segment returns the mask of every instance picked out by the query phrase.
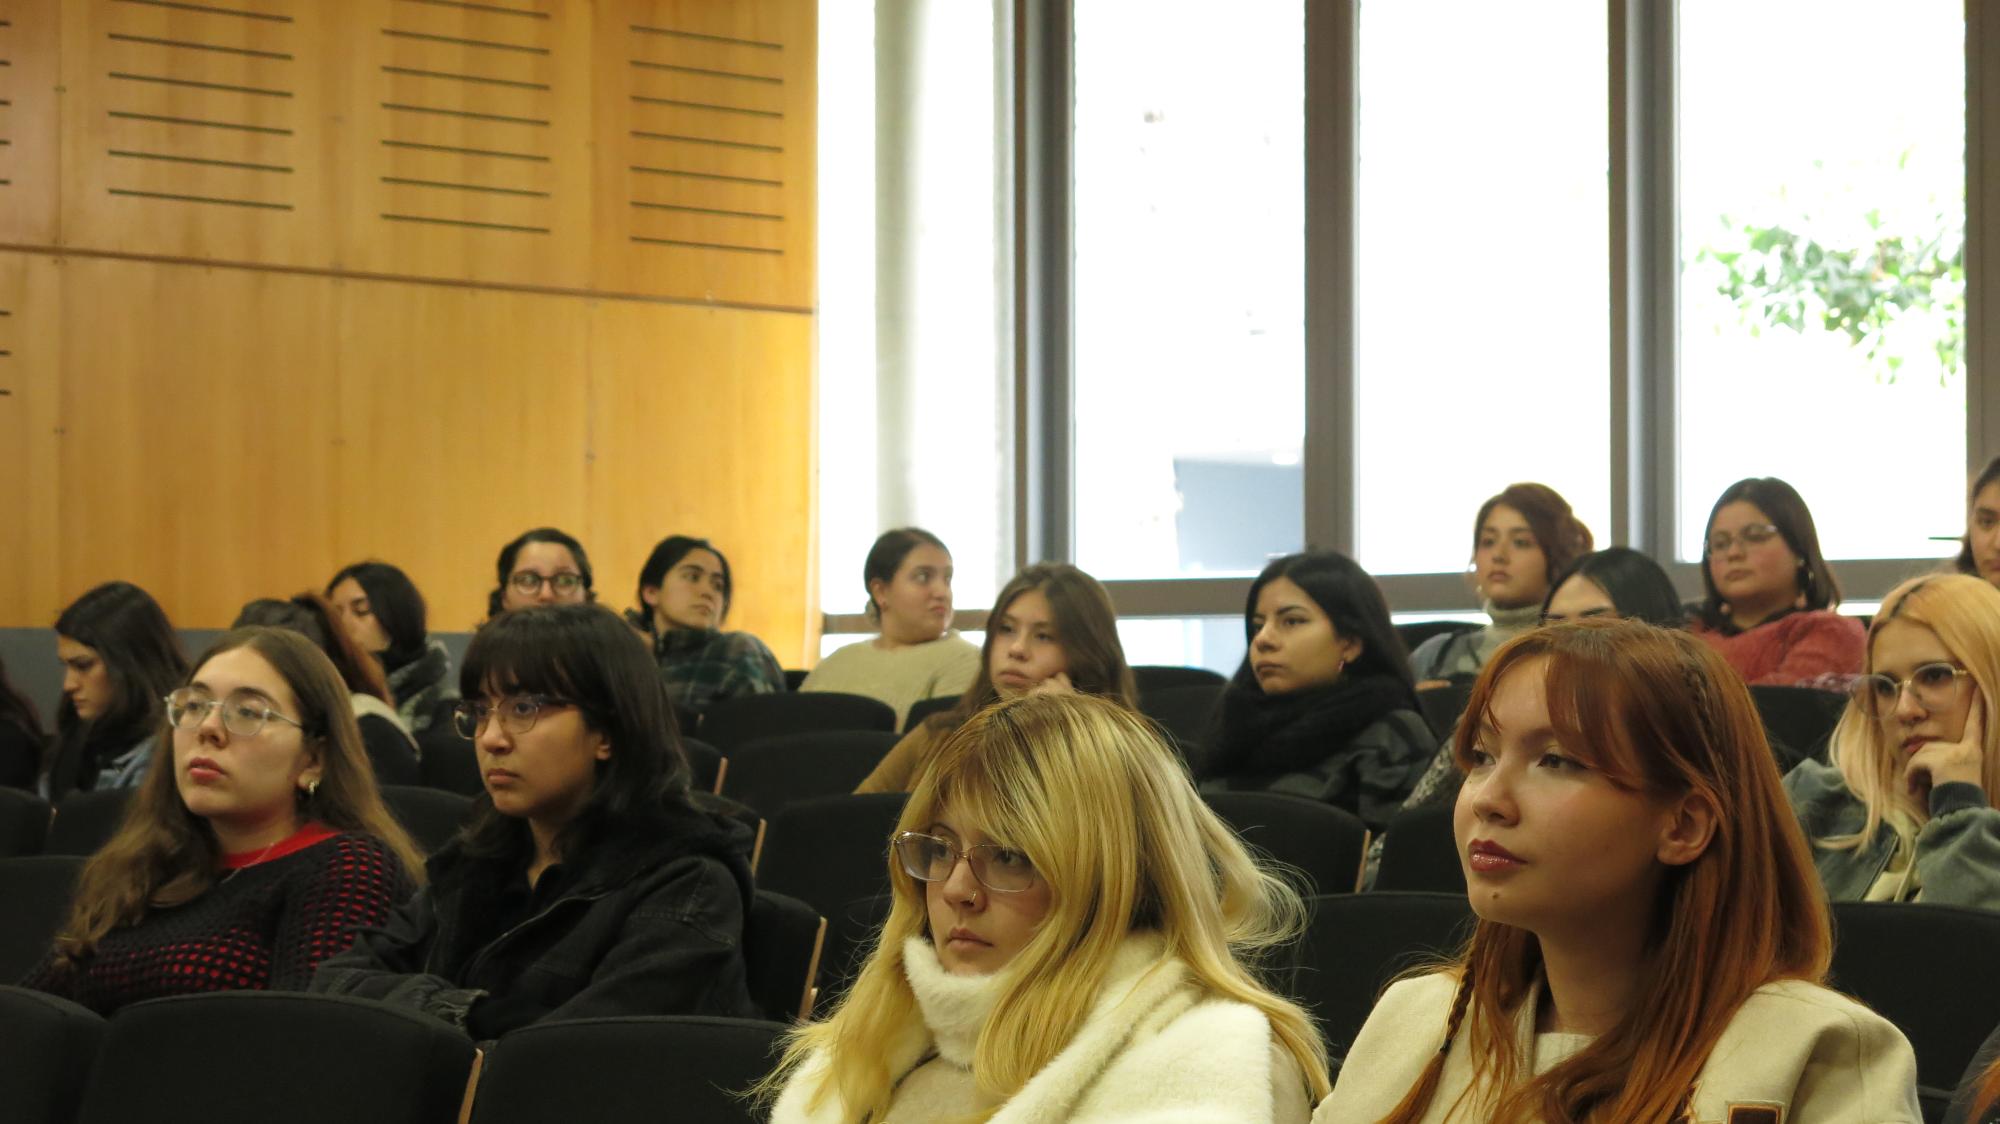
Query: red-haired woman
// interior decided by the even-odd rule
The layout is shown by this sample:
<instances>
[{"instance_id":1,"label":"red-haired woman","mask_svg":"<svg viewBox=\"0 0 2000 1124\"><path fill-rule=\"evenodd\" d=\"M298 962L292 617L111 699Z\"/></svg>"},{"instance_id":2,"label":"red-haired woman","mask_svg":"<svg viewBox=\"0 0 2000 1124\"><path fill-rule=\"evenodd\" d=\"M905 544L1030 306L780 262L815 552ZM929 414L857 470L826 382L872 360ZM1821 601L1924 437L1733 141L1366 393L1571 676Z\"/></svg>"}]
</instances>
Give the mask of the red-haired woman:
<instances>
[{"instance_id":1,"label":"red-haired woman","mask_svg":"<svg viewBox=\"0 0 2000 1124\"><path fill-rule=\"evenodd\" d=\"M1829 919L1805 839L1789 809L1749 693L1716 653L1686 634L1626 621L1591 621L1541 628L1502 647L1477 681L1454 748L1468 775L1456 805L1455 826L1478 928L1455 964L1393 984L1359 1033L1319 1122L1732 1121L1731 1105L1776 1109L1770 1119L1832 1124L1919 1120L1914 1055L1900 1032L1867 1008L1822 986L1830 954Z\"/></svg>"},{"instance_id":2,"label":"red-haired woman","mask_svg":"<svg viewBox=\"0 0 2000 1124\"><path fill-rule=\"evenodd\" d=\"M1553 489L1538 483L1515 483L1483 502L1475 519L1472 556L1472 579L1490 623L1480 630L1436 636L1418 646L1411 655L1411 667L1419 688L1440 685L1453 679L1470 680L1504 642L1539 625L1543 603L1556 576L1593 547L1592 532L1577 519L1567 501Z\"/></svg>"}]
</instances>

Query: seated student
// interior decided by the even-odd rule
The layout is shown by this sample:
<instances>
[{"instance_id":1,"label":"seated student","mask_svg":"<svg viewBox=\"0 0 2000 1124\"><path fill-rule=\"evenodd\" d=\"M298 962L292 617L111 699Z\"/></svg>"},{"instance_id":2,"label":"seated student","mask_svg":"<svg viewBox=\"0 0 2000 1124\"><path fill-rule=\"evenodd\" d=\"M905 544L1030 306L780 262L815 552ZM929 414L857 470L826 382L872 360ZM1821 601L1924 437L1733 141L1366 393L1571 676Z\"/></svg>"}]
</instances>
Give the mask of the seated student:
<instances>
[{"instance_id":1,"label":"seated student","mask_svg":"<svg viewBox=\"0 0 2000 1124\"><path fill-rule=\"evenodd\" d=\"M869 597L867 613L879 626L879 634L871 640L848 645L824 658L799 687L800 691L844 692L876 698L894 707L899 730L912 704L929 698L960 695L979 672L980 650L951 629L953 560L941 540L923 529L911 527L884 532L875 542L864 564L864 581Z\"/></svg>"},{"instance_id":2,"label":"seated student","mask_svg":"<svg viewBox=\"0 0 2000 1124\"><path fill-rule=\"evenodd\" d=\"M1865 1007L1821 985L1830 959L1830 917L1748 693L1717 654L1686 634L1629 622L1582 622L1539 629L1504 646L1482 673L1454 742L1467 778L1456 802L1454 825L1478 927L1455 964L1392 984L1359 1033L1317 1121L1742 1121L1741 1106L1761 1106L1757 1119L1852 1124L1919 1121L1913 1052L1897 1028Z\"/></svg>"},{"instance_id":3,"label":"seated student","mask_svg":"<svg viewBox=\"0 0 2000 1124\"><path fill-rule=\"evenodd\" d=\"M245 604L231 627L264 626L290 629L309 639L328 657L350 690L350 703L378 784L415 785L420 781L417 744L403 721L386 686L380 666L357 646L348 633L339 624L331 605L317 595L306 591L287 600L263 598Z\"/></svg>"},{"instance_id":4,"label":"seated student","mask_svg":"<svg viewBox=\"0 0 2000 1124\"><path fill-rule=\"evenodd\" d=\"M386 924L319 968L312 990L378 999L437 1017L483 1040L546 1019L679 1014L753 1017L741 944L752 891L747 829L697 809L689 800L688 771L662 684L643 647L615 614L594 605L561 605L504 612L475 633L460 673L459 731L474 741L487 792L472 824L428 862L430 884Z\"/></svg>"},{"instance_id":5,"label":"seated student","mask_svg":"<svg viewBox=\"0 0 2000 1124\"><path fill-rule=\"evenodd\" d=\"M92 588L64 610L55 623L56 653L64 666L63 698L58 707L56 741L43 791L50 801L59 801L72 791L135 786L145 776L163 720L162 698L185 678L188 667L176 633L158 604L145 591L130 583L115 581Z\"/></svg>"},{"instance_id":6,"label":"seated student","mask_svg":"<svg viewBox=\"0 0 2000 1124\"><path fill-rule=\"evenodd\" d=\"M83 867L74 901L49 957L22 982L107 1013L139 1000L195 992L242 989L304 990L318 961L347 947L361 930L379 925L412 890L421 858L384 807L361 746L344 685L321 651L293 631L252 627L227 632L200 658L192 675L167 696L166 717L173 747L150 766L116 835Z\"/></svg>"},{"instance_id":7,"label":"seated student","mask_svg":"<svg viewBox=\"0 0 2000 1124\"><path fill-rule=\"evenodd\" d=\"M1969 490L1967 525L1960 552L1954 564L1957 571L2000 586L2000 457L1994 457L1974 480Z\"/></svg>"},{"instance_id":8,"label":"seated student","mask_svg":"<svg viewBox=\"0 0 2000 1124\"><path fill-rule=\"evenodd\" d=\"M1263 985L1254 958L1275 948L1302 923L1302 904L1285 883L1258 867L1237 837L1194 793L1178 760L1143 718L1110 700L1070 695L1013 698L981 712L944 739L902 814L888 859L894 904L850 992L827 1020L796 1029L779 1068L760 1088L778 1094L772 1124L992 1120L1097 1123L1115 1121L1304 1122L1327 1086L1324 1044L1307 1014Z\"/></svg>"},{"instance_id":9,"label":"seated student","mask_svg":"<svg viewBox=\"0 0 2000 1124\"><path fill-rule=\"evenodd\" d=\"M1419 645L1411 656L1412 671L1419 687L1438 686L1453 679L1470 680L1503 642L1536 626L1554 574L1564 571L1574 558L1592 549L1592 534L1574 515L1567 501L1550 487L1535 483L1516 483L1484 502L1475 519L1472 556L1474 584L1491 623L1477 630L1436 636Z\"/></svg>"},{"instance_id":10,"label":"seated student","mask_svg":"<svg viewBox=\"0 0 2000 1124\"><path fill-rule=\"evenodd\" d=\"M2000 591L1976 577L1953 574L1912 579L1886 596L1867 636L1867 664L1832 740L1831 763L1804 760L1785 777L1786 790L1813 845L1813 856L1830 900L1924 901L2000 910L2000 726L1994 707L2000 693Z\"/></svg>"},{"instance_id":11,"label":"seated student","mask_svg":"<svg viewBox=\"0 0 2000 1124\"><path fill-rule=\"evenodd\" d=\"M1840 602L1839 588L1821 552L1813 519L1801 496L1787 483L1775 478L1748 478L1731 485L1717 500L1705 526L1706 560L1702 573L1706 596L1692 626L1695 634L1715 648L1751 685L1815 685L1841 690L1862 665L1863 630L1861 623L1832 611Z\"/></svg>"},{"instance_id":12,"label":"seated student","mask_svg":"<svg viewBox=\"0 0 2000 1124\"><path fill-rule=\"evenodd\" d=\"M919 769L943 737L990 703L1031 693L1077 692L1105 696L1136 710L1138 692L1117 633L1115 612L1104 588L1089 575L1069 564L1041 563L1023 569L1001 589L989 614L979 673L951 710L931 716L899 741L855 791L862 792L910 791Z\"/></svg>"},{"instance_id":13,"label":"seated student","mask_svg":"<svg viewBox=\"0 0 2000 1124\"><path fill-rule=\"evenodd\" d=\"M458 697L451 679L450 655L443 642L428 637L427 606L420 592L401 569L380 561L366 561L344 567L327 586L324 596L332 605L344 630L361 650L377 658L405 729L418 736L427 733L441 702Z\"/></svg>"},{"instance_id":14,"label":"seated student","mask_svg":"<svg viewBox=\"0 0 2000 1124\"><path fill-rule=\"evenodd\" d=\"M489 593L487 611L489 618L506 611L538 605L581 603L597 599L592 584L593 574L587 554L579 541L557 528L545 527L529 530L503 546L496 560L497 586Z\"/></svg>"},{"instance_id":15,"label":"seated student","mask_svg":"<svg viewBox=\"0 0 2000 1124\"><path fill-rule=\"evenodd\" d=\"M1344 807L1377 831L1398 810L1436 751L1436 739L1418 708L1405 650L1390 621L1387 605L1376 582L1353 560L1334 552L1309 552L1281 557L1267 566L1251 586L1244 616L1249 652L1222 696L1202 773L1204 791L1251 790L1292 794Z\"/></svg>"},{"instance_id":16,"label":"seated student","mask_svg":"<svg viewBox=\"0 0 2000 1124\"><path fill-rule=\"evenodd\" d=\"M15 688L7 676L4 661L0 661L0 786L31 790L40 771L46 740L38 713L31 700Z\"/></svg>"},{"instance_id":17,"label":"seated student","mask_svg":"<svg viewBox=\"0 0 2000 1124\"><path fill-rule=\"evenodd\" d=\"M746 695L784 693L786 684L781 666L769 648L751 633L721 631L733 596L733 582L727 560L708 540L676 535L658 542L641 569L636 596L640 607L625 612L626 621L648 640L677 715L684 726L704 713L714 701Z\"/></svg>"}]
</instances>

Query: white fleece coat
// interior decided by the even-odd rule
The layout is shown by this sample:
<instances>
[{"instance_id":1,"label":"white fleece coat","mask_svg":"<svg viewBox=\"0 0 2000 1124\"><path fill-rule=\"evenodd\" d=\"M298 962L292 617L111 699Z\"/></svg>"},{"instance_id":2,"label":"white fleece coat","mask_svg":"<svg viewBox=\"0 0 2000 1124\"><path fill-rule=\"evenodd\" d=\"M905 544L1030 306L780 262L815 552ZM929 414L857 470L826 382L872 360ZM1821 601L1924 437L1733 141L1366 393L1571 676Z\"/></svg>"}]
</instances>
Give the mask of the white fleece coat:
<instances>
[{"instance_id":1,"label":"white fleece coat","mask_svg":"<svg viewBox=\"0 0 2000 1124\"><path fill-rule=\"evenodd\" d=\"M1188 982L1186 969L1178 960L1162 960L1162 941L1146 933L1129 938L1116 955L1102 990L1074 1039L990 1117L997 1124L1305 1124L1311 1114L1307 1091L1295 1061L1279 1046L1263 1013L1246 1004L1210 998ZM980 1027L998 999L997 977L953 977L943 970L929 941L914 937L904 946L908 973L924 1022L888 1045L891 1071L905 1075L892 1101L889 1120L931 1122L994 1105L975 1091L970 1066ZM771 1124L855 1124L863 1118L831 1095L813 1111L805 1107L824 1070L824 1058L812 1057L786 1086L773 1111Z\"/></svg>"},{"instance_id":2,"label":"white fleece coat","mask_svg":"<svg viewBox=\"0 0 2000 1124\"><path fill-rule=\"evenodd\" d=\"M1765 984L1748 998L1724 1031L1696 1080L1690 1124L1739 1124L1744 1121L1782 1121L1786 1124L1920 1124L1914 1053L1901 1031L1868 1008L1827 988L1795 980ZM1374 1123L1401 1101L1440 1045L1456 986L1455 978L1439 973L1397 982L1382 997L1354 1042L1332 1094L1317 1108L1313 1124ZM1444 1115L1474 1079L1462 1032L1447 1060L1425 1124L1459 1124L1479 1119L1473 1097L1455 1117ZM1516 1026L1522 1058L1533 1056L1535 1002L1524 1002Z\"/></svg>"}]
</instances>

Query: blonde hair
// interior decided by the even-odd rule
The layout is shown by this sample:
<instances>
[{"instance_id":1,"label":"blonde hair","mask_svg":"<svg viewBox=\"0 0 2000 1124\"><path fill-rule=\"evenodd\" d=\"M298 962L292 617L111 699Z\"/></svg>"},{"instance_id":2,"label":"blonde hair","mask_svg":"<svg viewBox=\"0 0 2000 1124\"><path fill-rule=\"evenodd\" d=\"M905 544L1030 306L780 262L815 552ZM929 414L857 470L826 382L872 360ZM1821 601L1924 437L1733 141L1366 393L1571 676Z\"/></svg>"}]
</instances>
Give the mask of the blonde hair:
<instances>
[{"instance_id":1,"label":"blonde hair","mask_svg":"<svg viewBox=\"0 0 2000 1124\"><path fill-rule=\"evenodd\" d=\"M1003 970L1005 992L979 1036L972 1067L979 1088L1003 1104L1059 1053L1081 1028L1121 945L1133 931L1155 931L1163 940L1162 960L1184 964L1191 982L1210 996L1250 1004L1266 1015L1278 1043L1296 1061L1315 1102L1330 1092L1324 1043L1305 1011L1267 988L1246 964L1300 932L1305 910L1294 890L1254 860L1234 832L1197 796L1181 763L1144 719L1107 698L1067 695L1024 697L990 706L945 738L920 776L896 830L923 830L945 809L1030 857L1052 892L1049 913L1027 945ZM921 1017L905 973L904 942L927 933L925 887L889 860L893 907L849 994L828 1019L794 1030L779 1068L758 1087L768 1097L802 1071L817 1074L809 1103L816 1108L834 1095L860 1120L885 1120L900 1073L890 1072L891 1046ZM802 1067L813 1054L826 1063L813 1071Z\"/></svg>"},{"instance_id":2,"label":"blonde hair","mask_svg":"<svg viewBox=\"0 0 2000 1124\"><path fill-rule=\"evenodd\" d=\"M2000 700L2000 590L1982 579L1960 573L1915 578L1890 591L1870 626L1864 672L1874 673L1874 646L1881 629L1894 620L1930 629L1951 657L1968 671L1979 689L1985 739L1981 781L1990 801L2000 793ZM1867 819L1859 833L1817 841L1833 850L1867 846L1884 823L1901 837L1913 837L1929 817L1927 805L1909 793L1903 779L1904 756L1879 720L1870 717L1857 700L1850 700L1833 734L1830 758L1848 787L1866 806Z\"/></svg>"}]
</instances>

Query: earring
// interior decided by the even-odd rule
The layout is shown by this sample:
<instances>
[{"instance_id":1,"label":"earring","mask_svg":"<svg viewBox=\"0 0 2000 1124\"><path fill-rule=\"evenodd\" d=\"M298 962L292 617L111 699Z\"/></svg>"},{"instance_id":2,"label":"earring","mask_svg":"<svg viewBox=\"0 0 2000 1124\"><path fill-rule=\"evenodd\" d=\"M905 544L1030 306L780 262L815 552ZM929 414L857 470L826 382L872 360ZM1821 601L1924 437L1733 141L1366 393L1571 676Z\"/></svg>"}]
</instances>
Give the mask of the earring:
<instances>
[{"instance_id":1,"label":"earring","mask_svg":"<svg viewBox=\"0 0 2000 1124\"><path fill-rule=\"evenodd\" d=\"M306 798L309 801L315 798L320 784L319 778L315 778L307 782L305 790Z\"/></svg>"}]
</instances>

